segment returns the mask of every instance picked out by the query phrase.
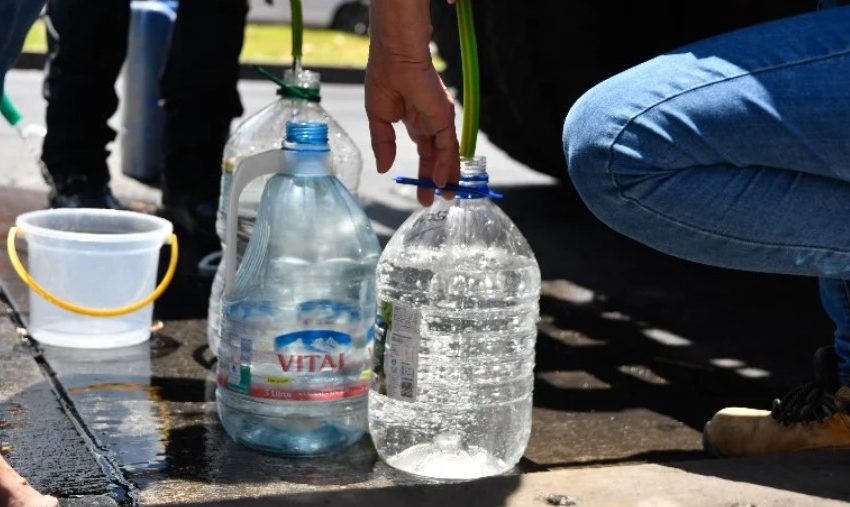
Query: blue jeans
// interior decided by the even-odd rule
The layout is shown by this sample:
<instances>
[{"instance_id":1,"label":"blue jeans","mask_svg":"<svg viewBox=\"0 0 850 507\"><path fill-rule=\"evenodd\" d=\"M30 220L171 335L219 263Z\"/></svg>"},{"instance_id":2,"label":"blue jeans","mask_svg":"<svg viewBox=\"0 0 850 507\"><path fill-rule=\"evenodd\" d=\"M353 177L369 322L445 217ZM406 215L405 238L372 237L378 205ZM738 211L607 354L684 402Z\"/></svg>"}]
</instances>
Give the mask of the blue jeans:
<instances>
[{"instance_id":1,"label":"blue jeans","mask_svg":"<svg viewBox=\"0 0 850 507\"><path fill-rule=\"evenodd\" d=\"M44 0L0 0L0 93L4 88L4 81L6 72L14 63L21 51L26 36L30 28L38 16L44 4Z\"/></svg>"},{"instance_id":2,"label":"blue jeans","mask_svg":"<svg viewBox=\"0 0 850 507\"><path fill-rule=\"evenodd\" d=\"M613 229L660 251L697 262L741 270L814 276L819 277L823 306L836 324L835 344L839 357L839 376L844 384L850 382L850 123L850 7L842 7L776 21L708 39L658 57L604 81L581 97L569 112L564 129L564 147L572 180L589 209Z\"/></svg>"}]
</instances>

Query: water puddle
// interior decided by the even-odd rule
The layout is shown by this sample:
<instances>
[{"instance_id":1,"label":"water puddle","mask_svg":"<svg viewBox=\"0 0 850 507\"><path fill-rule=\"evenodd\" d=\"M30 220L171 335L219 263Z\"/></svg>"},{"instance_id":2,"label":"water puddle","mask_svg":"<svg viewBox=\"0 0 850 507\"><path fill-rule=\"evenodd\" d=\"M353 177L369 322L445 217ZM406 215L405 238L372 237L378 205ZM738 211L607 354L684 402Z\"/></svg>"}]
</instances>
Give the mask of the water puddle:
<instances>
[{"instance_id":1,"label":"water puddle","mask_svg":"<svg viewBox=\"0 0 850 507\"><path fill-rule=\"evenodd\" d=\"M217 492L236 492L254 488L282 493L306 491L366 483L380 485L428 482L402 473L381 463L368 436L343 452L331 456L291 459L254 452L235 443L223 430L215 408L215 362L201 344L193 345L156 335L149 343L112 350L80 350L43 347L45 357L94 442L94 452L120 468L121 477L113 477L115 485L125 485L130 480L129 495L136 501L161 495L194 493L203 496ZM174 336L182 336L182 325L168 323Z\"/></svg>"},{"instance_id":2,"label":"water puddle","mask_svg":"<svg viewBox=\"0 0 850 507\"><path fill-rule=\"evenodd\" d=\"M126 477L138 483L137 478L156 476L166 468L169 411L156 386L151 385L151 342L129 347L101 350L66 349L43 347L45 356L99 447L108 451L110 459L118 464Z\"/></svg>"}]
</instances>

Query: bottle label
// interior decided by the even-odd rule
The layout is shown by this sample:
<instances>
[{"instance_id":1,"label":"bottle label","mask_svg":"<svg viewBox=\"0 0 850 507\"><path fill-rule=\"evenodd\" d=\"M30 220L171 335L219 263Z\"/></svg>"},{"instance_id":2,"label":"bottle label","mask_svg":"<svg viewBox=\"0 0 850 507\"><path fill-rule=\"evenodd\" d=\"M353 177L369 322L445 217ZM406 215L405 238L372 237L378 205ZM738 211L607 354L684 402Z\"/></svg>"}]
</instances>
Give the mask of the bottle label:
<instances>
[{"instance_id":1,"label":"bottle label","mask_svg":"<svg viewBox=\"0 0 850 507\"><path fill-rule=\"evenodd\" d=\"M421 337L420 333L421 317L419 310L402 303L392 303L381 302L378 320L378 328L373 351L373 382L372 389L394 400L416 402L418 390L417 378L419 351Z\"/></svg>"},{"instance_id":2,"label":"bottle label","mask_svg":"<svg viewBox=\"0 0 850 507\"><path fill-rule=\"evenodd\" d=\"M274 340L277 359L284 373L295 373L309 375L340 371L345 368L345 354L351 347L351 337L347 334L330 330L305 330L279 336Z\"/></svg>"},{"instance_id":3,"label":"bottle label","mask_svg":"<svg viewBox=\"0 0 850 507\"><path fill-rule=\"evenodd\" d=\"M266 399L301 401L328 401L364 395L368 389L368 376L360 372L356 381L340 382L340 377L350 377L348 372L358 369L357 361L351 361L352 339L350 335L339 331L323 329L308 329L281 335L274 338L274 358L268 354L251 354L250 348L246 357L245 342L250 347L252 339L243 339L239 361L231 361L226 371L220 372L218 381L220 386L251 397ZM277 371L273 374L258 375L247 366L252 360L275 364ZM323 384L322 377L327 377L327 382Z\"/></svg>"}]
</instances>

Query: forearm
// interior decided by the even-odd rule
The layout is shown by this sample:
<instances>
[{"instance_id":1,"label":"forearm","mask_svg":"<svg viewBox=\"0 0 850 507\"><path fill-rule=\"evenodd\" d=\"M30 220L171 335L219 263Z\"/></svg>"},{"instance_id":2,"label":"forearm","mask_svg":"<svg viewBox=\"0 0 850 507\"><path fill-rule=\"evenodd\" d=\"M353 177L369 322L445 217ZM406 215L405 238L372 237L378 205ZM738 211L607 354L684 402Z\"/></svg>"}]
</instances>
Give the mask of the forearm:
<instances>
[{"instance_id":1,"label":"forearm","mask_svg":"<svg viewBox=\"0 0 850 507\"><path fill-rule=\"evenodd\" d=\"M372 0L370 10L370 29L371 33L370 48L370 59L380 55L381 58L389 58L397 62L419 63L431 61L429 45L431 37L430 0Z\"/></svg>"}]
</instances>

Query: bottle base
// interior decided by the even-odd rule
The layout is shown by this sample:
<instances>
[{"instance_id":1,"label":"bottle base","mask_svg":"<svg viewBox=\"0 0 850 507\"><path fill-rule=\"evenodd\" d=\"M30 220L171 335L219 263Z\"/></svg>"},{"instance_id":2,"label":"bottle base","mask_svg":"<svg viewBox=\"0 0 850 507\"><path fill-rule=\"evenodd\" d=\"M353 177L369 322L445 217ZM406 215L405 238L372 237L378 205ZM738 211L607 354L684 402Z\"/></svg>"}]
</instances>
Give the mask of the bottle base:
<instances>
[{"instance_id":1,"label":"bottle base","mask_svg":"<svg viewBox=\"0 0 850 507\"><path fill-rule=\"evenodd\" d=\"M393 456L382 457L390 466L411 474L439 479L450 479L461 480L474 479L501 474L511 469L514 464L509 464L491 454L484 449L475 446L467 447L460 445L460 435L444 433L436 436L432 442L415 445Z\"/></svg>"},{"instance_id":2,"label":"bottle base","mask_svg":"<svg viewBox=\"0 0 850 507\"><path fill-rule=\"evenodd\" d=\"M251 410L245 410L235 405L247 403L243 400L232 404L231 396L219 390L217 394L219 416L225 430L232 439L242 445L265 453L291 457L321 456L338 452L358 442L366 434L365 396L360 402L362 410L351 407L339 414L319 414L320 408L292 411L288 413L269 414Z\"/></svg>"}]
</instances>

